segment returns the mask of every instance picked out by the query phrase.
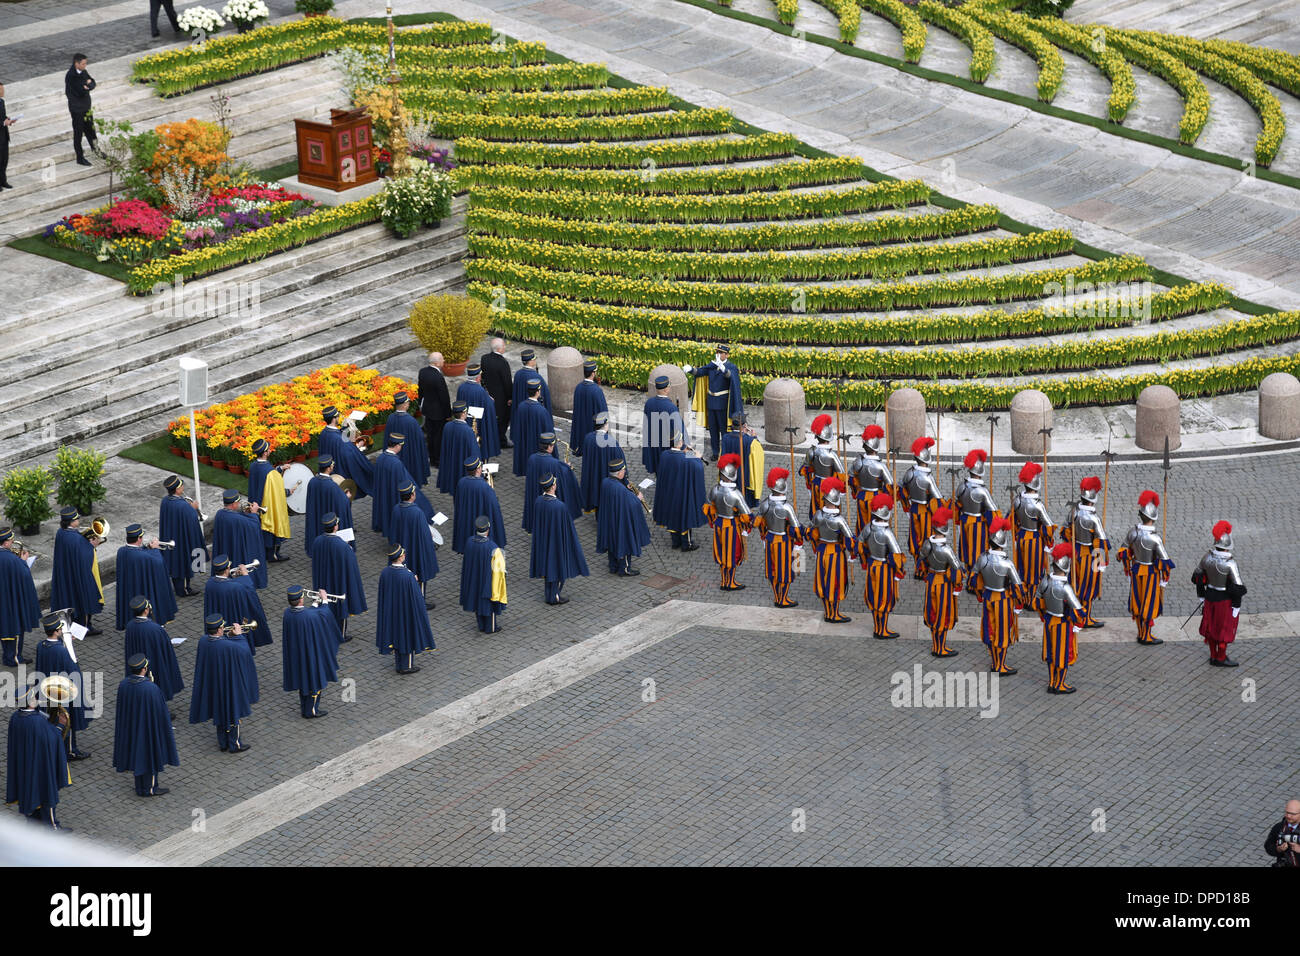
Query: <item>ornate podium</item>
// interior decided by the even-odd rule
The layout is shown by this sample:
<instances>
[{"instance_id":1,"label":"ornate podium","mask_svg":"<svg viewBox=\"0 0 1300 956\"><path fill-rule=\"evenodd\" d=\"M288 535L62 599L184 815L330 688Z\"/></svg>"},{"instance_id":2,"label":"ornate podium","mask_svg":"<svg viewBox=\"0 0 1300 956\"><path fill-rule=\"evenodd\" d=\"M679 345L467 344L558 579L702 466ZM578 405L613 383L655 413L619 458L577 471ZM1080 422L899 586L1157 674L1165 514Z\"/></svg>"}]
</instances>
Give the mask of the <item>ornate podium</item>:
<instances>
[{"instance_id":1,"label":"ornate podium","mask_svg":"<svg viewBox=\"0 0 1300 956\"><path fill-rule=\"evenodd\" d=\"M347 110L331 109L329 123L296 119L298 177L301 182L339 192L377 180L373 151L372 121L364 109Z\"/></svg>"}]
</instances>

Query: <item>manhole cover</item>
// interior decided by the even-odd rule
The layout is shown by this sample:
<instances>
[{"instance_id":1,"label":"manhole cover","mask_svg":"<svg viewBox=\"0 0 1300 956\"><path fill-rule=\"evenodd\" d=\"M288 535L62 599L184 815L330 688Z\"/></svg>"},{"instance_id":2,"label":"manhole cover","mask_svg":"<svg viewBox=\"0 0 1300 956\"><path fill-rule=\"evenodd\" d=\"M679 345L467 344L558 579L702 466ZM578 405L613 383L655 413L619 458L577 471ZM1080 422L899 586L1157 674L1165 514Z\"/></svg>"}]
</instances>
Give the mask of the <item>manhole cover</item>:
<instances>
[{"instance_id":1,"label":"manhole cover","mask_svg":"<svg viewBox=\"0 0 1300 956\"><path fill-rule=\"evenodd\" d=\"M685 579L680 579L662 574L656 574L646 579L643 583L645 586L663 591L669 590L683 583Z\"/></svg>"}]
</instances>

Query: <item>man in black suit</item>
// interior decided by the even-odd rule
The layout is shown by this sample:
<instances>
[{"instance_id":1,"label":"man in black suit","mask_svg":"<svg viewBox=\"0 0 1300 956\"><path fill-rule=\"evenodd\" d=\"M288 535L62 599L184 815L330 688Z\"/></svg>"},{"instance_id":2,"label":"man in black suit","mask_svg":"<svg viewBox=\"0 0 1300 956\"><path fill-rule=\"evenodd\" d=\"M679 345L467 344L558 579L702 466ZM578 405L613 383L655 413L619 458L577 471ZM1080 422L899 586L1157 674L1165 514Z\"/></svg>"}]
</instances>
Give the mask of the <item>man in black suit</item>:
<instances>
[{"instance_id":1,"label":"man in black suit","mask_svg":"<svg viewBox=\"0 0 1300 956\"><path fill-rule=\"evenodd\" d=\"M173 31L178 34L181 32L174 6L174 0L150 0L150 13L151 33L152 37L159 37L158 20L160 8L166 12Z\"/></svg>"},{"instance_id":2,"label":"man in black suit","mask_svg":"<svg viewBox=\"0 0 1300 956\"><path fill-rule=\"evenodd\" d=\"M439 462L443 427L451 413L449 391L442 369L444 362L442 354L438 352L429 352L428 365L420 370L417 380L417 403L423 418L430 464L435 468L439 467Z\"/></svg>"},{"instance_id":3,"label":"man in black suit","mask_svg":"<svg viewBox=\"0 0 1300 956\"><path fill-rule=\"evenodd\" d=\"M73 140L77 164L85 166L93 165L84 157L82 142L83 135L88 141L93 152L99 156L103 155L98 148L93 119L88 115L92 108L91 93L97 84L87 71L88 59L84 53L75 53L72 65L65 76L65 90L72 119Z\"/></svg>"},{"instance_id":4,"label":"man in black suit","mask_svg":"<svg viewBox=\"0 0 1300 956\"><path fill-rule=\"evenodd\" d=\"M7 180L7 169L10 135L9 128L14 122L13 118L8 118L4 99L5 91L4 85L0 83L0 188L13 188Z\"/></svg>"},{"instance_id":5,"label":"man in black suit","mask_svg":"<svg viewBox=\"0 0 1300 956\"><path fill-rule=\"evenodd\" d=\"M501 338L494 338L491 343L491 351L482 357L482 384L494 401L499 430L501 447L508 448L513 446L508 439L508 434L513 394L513 375L509 364L503 353L505 344Z\"/></svg>"},{"instance_id":6,"label":"man in black suit","mask_svg":"<svg viewBox=\"0 0 1300 956\"><path fill-rule=\"evenodd\" d=\"M1293 800L1286 802L1283 820L1273 826L1266 840L1264 848L1268 854L1274 858L1273 867L1300 867L1300 800Z\"/></svg>"}]
</instances>

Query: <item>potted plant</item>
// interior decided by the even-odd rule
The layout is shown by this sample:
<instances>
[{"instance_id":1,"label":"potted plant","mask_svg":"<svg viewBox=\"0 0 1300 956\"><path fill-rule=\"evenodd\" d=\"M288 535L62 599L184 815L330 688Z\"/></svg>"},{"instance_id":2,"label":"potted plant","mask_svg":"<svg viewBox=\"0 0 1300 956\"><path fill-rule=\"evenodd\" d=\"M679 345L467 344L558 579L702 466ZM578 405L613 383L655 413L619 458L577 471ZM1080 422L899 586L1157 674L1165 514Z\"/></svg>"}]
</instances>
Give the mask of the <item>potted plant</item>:
<instances>
[{"instance_id":1,"label":"potted plant","mask_svg":"<svg viewBox=\"0 0 1300 956\"><path fill-rule=\"evenodd\" d=\"M0 493L4 499L4 513L7 520L17 527L25 537L39 533L39 523L52 517L54 513L50 505L49 498L53 490L53 476L47 469L40 467L13 469L0 478Z\"/></svg>"},{"instance_id":2,"label":"potted plant","mask_svg":"<svg viewBox=\"0 0 1300 956\"><path fill-rule=\"evenodd\" d=\"M212 446L209 453L211 466L219 470L227 470L228 449L223 446L218 445Z\"/></svg>"},{"instance_id":3,"label":"potted plant","mask_svg":"<svg viewBox=\"0 0 1300 956\"><path fill-rule=\"evenodd\" d=\"M221 30L226 23L217 12L204 6L198 6L183 10L178 19L178 25L181 31L194 38L196 45L201 45L209 38Z\"/></svg>"},{"instance_id":4,"label":"potted plant","mask_svg":"<svg viewBox=\"0 0 1300 956\"><path fill-rule=\"evenodd\" d=\"M104 500L107 492L101 481L107 456L92 449L79 449L63 445L57 450L51 469L58 481L57 500L59 504L75 506L81 514L89 514L93 512L95 502Z\"/></svg>"},{"instance_id":5,"label":"potted plant","mask_svg":"<svg viewBox=\"0 0 1300 956\"><path fill-rule=\"evenodd\" d=\"M404 239L411 236L423 226L437 228L443 219L450 215L452 195L454 187L450 176L423 160L408 158L408 173L399 177L386 180L380 199L381 220L393 232Z\"/></svg>"},{"instance_id":6,"label":"potted plant","mask_svg":"<svg viewBox=\"0 0 1300 956\"><path fill-rule=\"evenodd\" d=\"M334 7L334 0L295 0L294 9L303 15L305 19L326 16Z\"/></svg>"},{"instance_id":7,"label":"potted plant","mask_svg":"<svg viewBox=\"0 0 1300 956\"><path fill-rule=\"evenodd\" d=\"M408 325L424 352L436 351L442 353L444 360L444 374L452 377L464 374L468 360L491 326L491 312L485 303L467 296L452 294L435 294L416 301L408 317Z\"/></svg>"},{"instance_id":8,"label":"potted plant","mask_svg":"<svg viewBox=\"0 0 1300 956\"><path fill-rule=\"evenodd\" d=\"M254 29L257 24L269 18L270 11L263 0L228 0L221 12L221 16L235 25L238 32L243 33Z\"/></svg>"}]
</instances>

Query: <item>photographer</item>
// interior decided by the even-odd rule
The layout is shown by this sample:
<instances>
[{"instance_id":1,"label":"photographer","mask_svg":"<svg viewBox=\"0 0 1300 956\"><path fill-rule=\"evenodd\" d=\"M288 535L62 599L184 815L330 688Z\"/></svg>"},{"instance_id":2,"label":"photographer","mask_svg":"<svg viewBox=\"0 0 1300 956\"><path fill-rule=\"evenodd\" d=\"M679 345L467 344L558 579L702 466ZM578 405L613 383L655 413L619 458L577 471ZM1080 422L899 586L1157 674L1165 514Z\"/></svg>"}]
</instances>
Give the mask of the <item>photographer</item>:
<instances>
[{"instance_id":1,"label":"photographer","mask_svg":"<svg viewBox=\"0 0 1300 956\"><path fill-rule=\"evenodd\" d=\"M1275 859L1273 867L1293 867L1300 866L1300 800L1293 799L1286 803L1283 820L1273 826L1265 842L1265 851Z\"/></svg>"}]
</instances>

